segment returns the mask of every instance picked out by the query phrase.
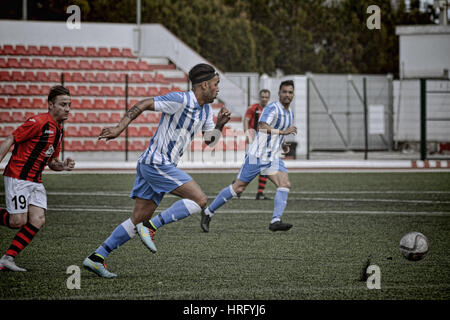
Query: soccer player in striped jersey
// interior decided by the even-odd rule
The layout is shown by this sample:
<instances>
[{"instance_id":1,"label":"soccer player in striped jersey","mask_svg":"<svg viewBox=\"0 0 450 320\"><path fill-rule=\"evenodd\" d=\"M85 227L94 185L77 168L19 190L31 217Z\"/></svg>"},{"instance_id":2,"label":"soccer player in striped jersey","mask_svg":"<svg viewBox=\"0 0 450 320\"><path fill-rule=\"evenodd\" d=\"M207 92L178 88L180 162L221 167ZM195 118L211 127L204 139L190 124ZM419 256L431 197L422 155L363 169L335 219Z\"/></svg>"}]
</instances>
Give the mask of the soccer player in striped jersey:
<instances>
[{"instance_id":1,"label":"soccer player in striped jersey","mask_svg":"<svg viewBox=\"0 0 450 320\"><path fill-rule=\"evenodd\" d=\"M29 118L10 135L4 141L0 147L0 162L5 157L10 148L14 145L11 157L3 173L4 177L6 209L0 208L0 225L13 229L20 229L14 238L9 248L0 260L0 268L16 271L26 271L26 269L19 267L15 264L15 258L31 241L44 224L47 207L46 191L42 183L42 172L46 166L55 171L70 170L74 168L75 162L68 157L63 163L58 158L61 148L61 143L64 134L62 124L68 117L70 110L71 99L69 90L62 86L55 86L50 89L48 97L48 113L43 113Z\"/></svg>"},{"instance_id":2,"label":"soccer player in striped jersey","mask_svg":"<svg viewBox=\"0 0 450 320\"><path fill-rule=\"evenodd\" d=\"M112 251L125 243L138 233L143 242L152 252L157 252L153 240L155 230L166 224L183 219L192 214L200 212L207 205L207 197L196 182L186 173L177 167L178 161L198 131L202 130L206 144L217 143L224 125L230 120L230 113L226 108L222 108L218 114L216 124L213 120L213 112L211 104L219 92L219 76L213 67L207 64L198 64L189 71L189 78L192 83L192 90L185 92L173 92L166 95L145 99L139 102L129 110L117 126L102 129L99 139L112 139L116 137L137 117L145 110L161 112L162 114L157 131L151 139L148 147L138 160L136 179L130 195L135 201L135 206L131 217L119 225L105 241L88 257L83 262L84 267L102 277L111 278L118 276L108 270L104 262L106 258ZM162 199L166 193L171 193L182 198L166 210L149 220Z\"/></svg>"},{"instance_id":3,"label":"soccer player in striped jersey","mask_svg":"<svg viewBox=\"0 0 450 320\"><path fill-rule=\"evenodd\" d=\"M294 83L290 79L281 83L279 89L279 101L271 103L264 108L259 120L258 130L255 138L249 148L246 154L244 163L241 167L236 180L230 185L223 189L208 207L201 212L201 227L204 232L209 232L209 225L214 212L232 198L242 193L250 182L259 174L267 175L269 179L277 186L277 190L274 200L274 207L272 219L269 225L270 231L288 231L292 226L292 224L282 222L281 218L286 206L290 187L290 183L287 170L283 162L280 158L280 152L289 153L289 145L283 141L286 135L297 133L297 128L293 125L294 121L294 116L293 111L289 108L294 96Z\"/></svg>"}]
</instances>

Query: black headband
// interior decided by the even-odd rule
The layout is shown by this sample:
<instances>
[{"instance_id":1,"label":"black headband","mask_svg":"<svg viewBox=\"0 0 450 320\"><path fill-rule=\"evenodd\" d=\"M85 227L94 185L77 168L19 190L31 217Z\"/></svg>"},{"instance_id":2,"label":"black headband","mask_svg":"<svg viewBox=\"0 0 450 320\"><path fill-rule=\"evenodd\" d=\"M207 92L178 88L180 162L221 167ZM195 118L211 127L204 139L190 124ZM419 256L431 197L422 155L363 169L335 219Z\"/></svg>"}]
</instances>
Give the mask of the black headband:
<instances>
[{"instance_id":1,"label":"black headband","mask_svg":"<svg viewBox=\"0 0 450 320\"><path fill-rule=\"evenodd\" d=\"M204 81L207 81L219 75L217 72L212 72L207 74L196 78L191 80L193 85Z\"/></svg>"}]
</instances>

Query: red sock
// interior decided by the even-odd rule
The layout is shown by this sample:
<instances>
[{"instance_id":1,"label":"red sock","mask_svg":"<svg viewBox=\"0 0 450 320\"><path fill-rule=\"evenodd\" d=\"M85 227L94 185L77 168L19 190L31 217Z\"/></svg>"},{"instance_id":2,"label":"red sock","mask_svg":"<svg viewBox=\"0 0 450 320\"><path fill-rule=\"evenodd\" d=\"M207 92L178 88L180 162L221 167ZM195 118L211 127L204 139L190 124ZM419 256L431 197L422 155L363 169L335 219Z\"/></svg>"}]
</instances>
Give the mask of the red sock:
<instances>
[{"instance_id":1,"label":"red sock","mask_svg":"<svg viewBox=\"0 0 450 320\"><path fill-rule=\"evenodd\" d=\"M258 189L258 193L263 193L263 191L265 188L267 180L267 176L261 175L259 177Z\"/></svg>"},{"instance_id":2,"label":"red sock","mask_svg":"<svg viewBox=\"0 0 450 320\"><path fill-rule=\"evenodd\" d=\"M11 244L9 248L6 252L6 255L9 255L15 257L29 244L39 230L39 229L29 223L28 223L20 229L13 239Z\"/></svg>"}]
</instances>

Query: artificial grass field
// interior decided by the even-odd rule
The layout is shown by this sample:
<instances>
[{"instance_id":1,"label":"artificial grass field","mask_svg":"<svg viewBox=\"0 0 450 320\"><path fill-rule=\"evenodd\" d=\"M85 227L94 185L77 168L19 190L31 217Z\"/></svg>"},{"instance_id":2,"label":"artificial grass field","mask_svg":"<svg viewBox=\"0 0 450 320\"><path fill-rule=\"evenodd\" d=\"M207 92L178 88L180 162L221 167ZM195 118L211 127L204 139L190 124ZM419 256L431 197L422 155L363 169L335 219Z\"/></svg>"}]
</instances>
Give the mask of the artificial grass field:
<instances>
[{"instance_id":1,"label":"artificial grass field","mask_svg":"<svg viewBox=\"0 0 450 320\"><path fill-rule=\"evenodd\" d=\"M44 174L44 182L48 195L48 211L46 215L46 224L33 241L16 259L17 265L29 269L26 273L0 272L0 299L200 299L308 300L313 299L419 299L450 300L450 173L436 172L413 173L347 173L290 173L291 190L283 220L294 225L291 231L274 233L268 230L274 201L255 201L257 178L252 182L239 199L233 199L217 211L211 222L209 233L203 233L200 227L200 213L157 230L155 242L159 252L153 254L145 248L137 236L112 253L107 260L108 268L119 276L115 279L102 279L82 268L82 260L90 254L108 237L115 227L129 217L135 202L127 197L134 180L134 174ZM403 258L399 250L399 241L408 231L420 231L428 237L431 249L424 260L411 262ZM236 173L192 173L193 177L208 196L209 204L221 189L232 182ZM368 289L365 282L360 280L362 270L370 255L370 263L379 266L381 273L381 289ZM65 272L71 264L81 267L80 289L68 290L66 283L69 275ZM0 227L0 251L3 255L17 231ZM177 198L168 194L161 203L158 212L170 206ZM269 181L265 192L273 199L275 188ZM1 193L0 206L4 207L4 193ZM0 191L4 190L1 178Z\"/></svg>"}]
</instances>

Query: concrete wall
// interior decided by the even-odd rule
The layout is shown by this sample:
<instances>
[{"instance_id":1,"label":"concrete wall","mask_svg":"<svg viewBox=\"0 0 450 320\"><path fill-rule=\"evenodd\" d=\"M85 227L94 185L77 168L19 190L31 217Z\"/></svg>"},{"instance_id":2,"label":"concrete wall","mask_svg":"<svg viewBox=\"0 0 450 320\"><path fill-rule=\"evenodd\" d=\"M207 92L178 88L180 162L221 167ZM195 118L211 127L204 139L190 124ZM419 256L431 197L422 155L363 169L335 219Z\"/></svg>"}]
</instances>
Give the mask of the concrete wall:
<instances>
[{"instance_id":1,"label":"concrete wall","mask_svg":"<svg viewBox=\"0 0 450 320\"><path fill-rule=\"evenodd\" d=\"M450 62L450 25L445 26L431 25L429 26L398 26L396 29L396 34L399 35L399 45L400 55L399 60L400 66L400 78L404 79L425 77L432 78L449 78Z\"/></svg>"}]
</instances>

